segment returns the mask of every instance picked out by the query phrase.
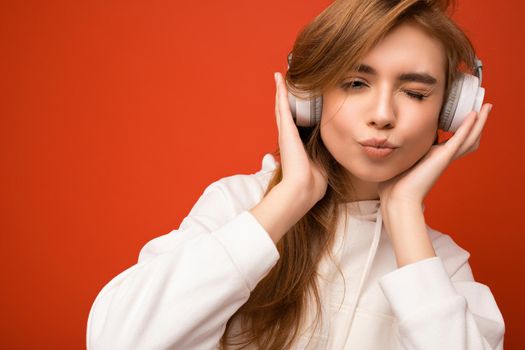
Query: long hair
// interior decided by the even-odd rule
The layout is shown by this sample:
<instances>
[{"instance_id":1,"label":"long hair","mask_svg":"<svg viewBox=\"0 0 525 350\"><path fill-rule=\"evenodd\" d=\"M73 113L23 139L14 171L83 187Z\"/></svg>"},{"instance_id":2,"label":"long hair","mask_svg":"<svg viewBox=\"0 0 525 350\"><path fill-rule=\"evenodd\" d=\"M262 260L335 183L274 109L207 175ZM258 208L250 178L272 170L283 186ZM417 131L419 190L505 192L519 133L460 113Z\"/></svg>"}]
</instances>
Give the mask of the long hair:
<instances>
[{"instance_id":1,"label":"long hair","mask_svg":"<svg viewBox=\"0 0 525 350\"><path fill-rule=\"evenodd\" d=\"M220 344L222 349L241 349L250 345L260 349L289 349L297 338L305 317L307 307L316 307L315 327L322 320L320 296L316 279L319 263L324 256L332 257L330 253L342 204L356 198L346 170L333 157L322 142L319 123L313 127L298 127L303 144L310 159L324 168L328 176L328 185L325 195L276 243L280 258L270 271L257 285L246 302L228 321ZM314 94L320 94L343 81L347 72L356 68L358 61L376 44L397 25L409 21L417 24L430 35L440 41L445 48L446 66L445 102L452 81L467 68L473 67L475 62L475 52L472 44L465 34L449 17L456 5L452 0L336 0L321 13L299 33L292 50L293 56L285 78L292 93L306 90ZM282 180L282 170L279 165L275 171L263 196ZM231 335L234 321L239 321L243 331ZM312 296L315 305L309 305ZM278 148L273 154L279 156Z\"/></svg>"}]
</instances>

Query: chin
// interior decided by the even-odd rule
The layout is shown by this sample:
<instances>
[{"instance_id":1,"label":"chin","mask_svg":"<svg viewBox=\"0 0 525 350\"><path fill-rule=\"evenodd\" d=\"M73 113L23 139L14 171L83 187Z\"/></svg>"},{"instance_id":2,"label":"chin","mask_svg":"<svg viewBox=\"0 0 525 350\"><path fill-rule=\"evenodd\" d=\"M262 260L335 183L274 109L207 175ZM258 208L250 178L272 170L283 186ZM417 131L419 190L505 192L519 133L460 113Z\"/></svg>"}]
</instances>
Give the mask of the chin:
<instances>
[{"instance_id":1,"label":"chin","mask_svg":"<svg viewBox=\"0 0 525 350\"><path fill-rule=\"evenodd\" d=\"M355 169L353 170L349 168L345 167L352 177L364 182L377 183L383 182L388 180L394 177L400 173L399 169L383 169L385 170L372 169L364 170L363 167L359 170Z\"/></svg>"}]
</instances>

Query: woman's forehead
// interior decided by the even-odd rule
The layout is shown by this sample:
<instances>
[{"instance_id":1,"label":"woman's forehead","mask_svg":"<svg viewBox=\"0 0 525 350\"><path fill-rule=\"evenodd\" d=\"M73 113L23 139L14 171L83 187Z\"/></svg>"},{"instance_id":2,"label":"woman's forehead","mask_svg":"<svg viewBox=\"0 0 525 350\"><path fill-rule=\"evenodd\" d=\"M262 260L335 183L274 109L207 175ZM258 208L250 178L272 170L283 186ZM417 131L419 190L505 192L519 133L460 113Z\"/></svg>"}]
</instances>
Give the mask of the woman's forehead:
<instances>
[{"instance_id":1,"label":"woman's forehead","mask_svg":"<svg viewBox=\"0 0 525 350\"><path fill-rule=\"evenodd\" d=\"M395 74L396 78L403 80L411 80L415 79L425 83L435 83L434 80L438 79L444 75L446 58L444 45L437 39L431 36L418 26L408 23L402 24L395 28L390 32L361 58L351 72L357 71L362 73L374 75L389 74Z\"/></svg>"}]
</instances>

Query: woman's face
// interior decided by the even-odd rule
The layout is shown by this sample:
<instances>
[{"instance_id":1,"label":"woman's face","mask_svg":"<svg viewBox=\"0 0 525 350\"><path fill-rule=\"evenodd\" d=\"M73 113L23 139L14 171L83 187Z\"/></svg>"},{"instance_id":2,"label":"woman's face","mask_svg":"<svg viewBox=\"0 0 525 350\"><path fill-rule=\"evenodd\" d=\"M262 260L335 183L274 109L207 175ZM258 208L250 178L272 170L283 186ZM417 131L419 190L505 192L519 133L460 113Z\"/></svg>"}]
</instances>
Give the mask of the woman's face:
<instances>
[{"instance_id":1,"label":"woman's face","mask_svg":"<svg viewBox=\"0 0 525 350\"><path fill-rule=\"evenodd\" d=\"M443 102L445 86L445 60L444 49L441 43L427 34L415 24L404 23L394 29L366 54L360 62L362 69L348 73L347 77L340 85L330 89L323 95L323 106L320 130L323 142L335 159L349 171L358 199L377 199L377 183L390 179L409 168L425 155L430 148L436 136L439 113ZM368 155L361 143L372 138L384 139L398 147L386 157L379 158Z\"/></svg>"}]
</instances>

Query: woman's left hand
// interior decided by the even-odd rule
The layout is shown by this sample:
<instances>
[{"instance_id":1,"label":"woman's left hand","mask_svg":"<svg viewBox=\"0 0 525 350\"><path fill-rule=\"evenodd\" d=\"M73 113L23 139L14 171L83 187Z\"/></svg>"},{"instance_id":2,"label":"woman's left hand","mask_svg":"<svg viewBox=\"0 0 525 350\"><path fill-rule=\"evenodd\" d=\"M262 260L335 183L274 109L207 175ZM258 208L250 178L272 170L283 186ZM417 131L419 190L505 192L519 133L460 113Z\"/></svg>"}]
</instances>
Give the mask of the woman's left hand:
<instances>
[{"instance_id":1,"label":"woman's left hand","mask_svg":"<svg viewBox=\"0 0 525 350\"><path fill-rule=\"evenodd\" d=\"M442 144L433 145L425 155L411 167L402 173L378 185L378 191L381 201L383 209L394 201L397 203L407 203L413 205L418 204L422 206L425 197L439 177L452 161L461 157L478 149L483 128L489 113L492 108L492 104L484 104L479 113L471 111L464 121L452 137Z\"/></svg>"}]
</instances>

